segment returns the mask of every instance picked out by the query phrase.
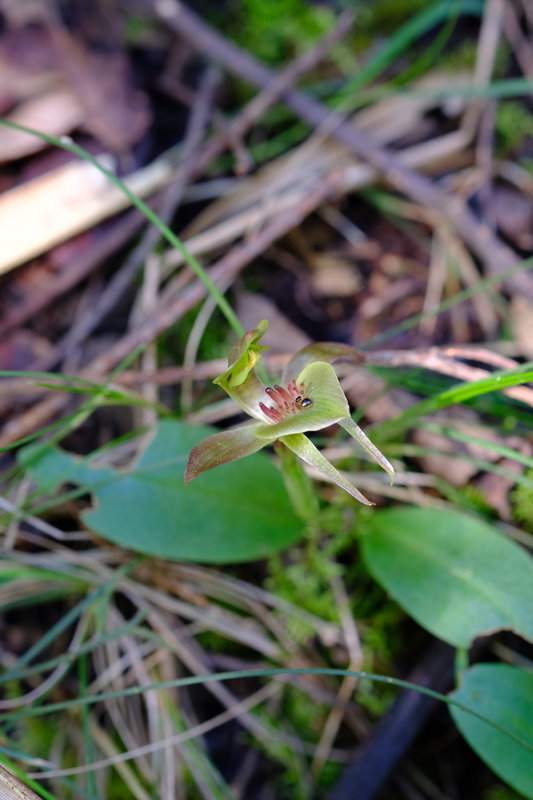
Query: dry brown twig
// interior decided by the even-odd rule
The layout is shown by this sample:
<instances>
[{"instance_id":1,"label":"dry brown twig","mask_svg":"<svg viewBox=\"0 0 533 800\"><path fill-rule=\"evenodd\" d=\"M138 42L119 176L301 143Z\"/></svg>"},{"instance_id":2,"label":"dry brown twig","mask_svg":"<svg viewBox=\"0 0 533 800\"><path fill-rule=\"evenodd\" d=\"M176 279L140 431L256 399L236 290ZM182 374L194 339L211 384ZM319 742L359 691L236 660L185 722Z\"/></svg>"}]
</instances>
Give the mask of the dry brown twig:
<instances>
[{"instance_id":1,"label":"dry brown twig","mask_svg":"<svg viewBox=\"0 0 533 800\"><path fill-rule=\"evenodd\" d=\"M205 296L207 289L198 279L173 302L164 305L165 296L161 299L154 317L135 330L127 334L108 350L80 372L80 377L90 380L101 380L118 364L138 347L143 347L170 327ZM254 258L285 233L298 225L304 218L330 195L339 176L333 176L294 208L274 218L252 241L246 242L235 248L212 267L209 274L215 285L224 282L234 277ZM58 393L47 398L6 425L0 437L0 447L11 444L44 425L65 406L69 399L62 393Z\"/></svg>"},{"instance_id":2,"label":"dry brown twig","mask_svg":"<svg viewBox=\"0 0 533 800\"><path fill-rule=\"evenodd\" d=\"M330 111L318 102L301 92L293 90L284 94L284 101L299 117L314 127L320 127L328 119L331 135L344 145L356 156L375 168L393 187L423 206L432 208L444 220L453 227L492 274L498 274L515 266L518 260L514 252L492 233L490 229L472 213L466 204L457 196L449 196L417 172L405 166L401 159L390 151L374 145L368 137L346 121L343 115ZM159 0L154 5L146 8L149 14L155 12L165 24L185 38L188 43L203 53L207 53L232 73L258 87L265 88L274 78L274 73L248 53L226 39L211 28L196 14L177 0ZM522 274L506 280L514 289L533 297L533 286L526 275Z\"/></svg>"},{"instance_id":3,"label":"dry brown twig","mask_svg":"<svg viewBox=\"0 0 533 800\"><path fill-rule=\"evenodd\" d=\"M214 136L191 158L177 168L174 179L163 200L162 214L165 219L169 210L176 205L183 187L195 176L200 175L218 155L226 149L228 137L242 137L248 130L283 93L327 55L332 46L345 35L352 21L351 15L342 15L336 29L307 52L292 62L279 74L274 82L250 101L226 128ZM144 217L134 210L127 219L131 219L130 227L121 223L105 234L102 242L85 254L66 270L62 270L59 279L55 280L52 289L45 295L34 296L31 303L6 315L0 324L0 334L22 323L80 281L102 260L126 242L144 221ZM121 271L121 277L110 285L107 305L111 307L114 293L115 300L130 282L138 267L159 237L158 231L150 230L132 254ZM201 92L196 92L199 113L203 113L209 105ZM191 124L191 140L198 139L197 133L200 126Z\"/></svg>"},{"instance_id":4,"label":"dry brown twig","mask_svg":"<svg viewBox=\"0 0 533 800\"><path fill-rule=\"evenodd\" d=\"M316 781L327 761L345 712L347 703L353 695L357 682L357 678L350 676L345 676L341 682L337 697L337 703L331 710L323 727L322 734L318 742L311 769ZM361 670L363 659L363 654L359 635L350 604L350 600L343 582L339 576L333 576L331 581L342 626L345 644L349 654L348 670L353 671Z\"/></svg>"},{"instance_id":5,"label":"dry brown twig","mask_svg":"<svg viewBox=\"0 0 533 800\"><path fill-rule=\"evenodd\" d=\"M212 69L207 71L200 81L184 136L182 164L177 171L175 178L163 192L162 198L157 204L157 213L163 221L168 224L182 200L185 189L195 173L200 145L208 124L218 79L218 73ZM150 224L139 243L104 289L92 314L86 317L85 325L79 330L75 343L70 343L71 347L80 343L92 332L99 323L115 306L133 280L141 265L153 251L161 237L159 230ZM47 365L38 365L42 369L48 369Z\"/></svg>"},{"instance_id":6,"label":"dry brown twig","mask_svg":"<svg viewBox=\"0 0 533 800\"><path fill-rule=\"evenodd\" d=\"M335 31L322 42L298 60L279 76L275 84L256 97L234 123L236 132L244 131L278 96L328 52L333 43L343 36L351 23L352 15L344 15ZM122 340L124 347L118 343L114 351L117 359L104 357L104 361L98 360L83 371L84 375L90 374L102 376L137 346L149 343L199 301L205 293L204 286L198 282L185 292L170 306L163 309L159 306L154 316L161 315L164 320L162 324L154 326L148 323ZM255 246L245 246L219 263L220 282L228 283L248 261L263 250L274 240L290 229L280 215L262 233ZM11 443L37 427L41 426L64 406L65 399L57 396L47 399L9 424L0 439L3 444ZM207 165L224 147L224 139L219 137L206 146L195 161L191 174ZM300 206L304 214L288 215L294 226L320 203L332 189L327 181L315 195L308 210L304 211L308 203L304 201ZM212 279L217 280L217 267L212 270ZM131 269L126 269L125 277L129 278ZM160 299L164 304L168 298L164 296ZM193 131L199 130L197 124Z\"/></svg>"},{"instance_id":7,"label":"dry brown twig","mask_svg":"<svg viewBox=\"0 0 533 800\"><path fill-rule=\"evenodd\" d=\"M243 716L256 706L264 702L267 698L280 690L281 686L274 683L270 683L255 692L244 700L235 699L227 709L204 723L199 724L183 732L169 736L163 739L150 742L142 746L136 746L126 751L86 765L76 767L31 773L28 777L37 778L44 778L63 777L83 774L108 767L112 767L129 760L138 760L144 756L157 752L170 745L175 746L204 735L210 731L235 719L242 721Z\"/></svg>"},{"instance_id":8,"label":"dry brown twig","mask_svg":"<svg viewBox=\"0 0 533 800\"><path fill-rule=\"evenodd\" d=\"M406 351L384 350L376 351L365 354L366 363L370 364L392 366L416 366L451 376L467 383L490 377L492 373L487 370L467 365L457 359L477 360L502 369L519 369L521 365L517 362L486 349L469 346L450 346L446 347L434 347L424 350L412 350ZM501 389L503 393L533 407L533 389L526 386L515 386Z\"/></svg>"},{"instance_id":9,"label":"dry brown twig","mask_svg":"<svg viewBox=\"0 0 533 800\"><path fill-rule=\"evenodd\" d=\"M533 57L532 42L523 33L518 18L518 8L511 3L506 3L503 18L503 31L511 46L522 71L525 76L531 78L533 77Z\"/></svg>"}]
</instances>

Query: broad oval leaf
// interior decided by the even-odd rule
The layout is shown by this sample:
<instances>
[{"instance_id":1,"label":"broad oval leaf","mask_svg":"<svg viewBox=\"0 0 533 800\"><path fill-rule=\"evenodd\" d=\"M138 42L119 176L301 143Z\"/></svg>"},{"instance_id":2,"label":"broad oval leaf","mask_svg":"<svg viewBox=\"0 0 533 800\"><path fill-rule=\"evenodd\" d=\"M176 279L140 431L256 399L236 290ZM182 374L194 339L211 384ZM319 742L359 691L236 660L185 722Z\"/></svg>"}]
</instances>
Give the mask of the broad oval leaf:
<instances>
[{"instance_id":1,"label":"broad oval leaf","mask_svg":"<svg viewBox=\"0 0 533 800\"><path fill-rule=\"evenodd\" d=\"M480 719L451 705L450 711L457 726L474 751L496 774L528 799L533 800L533 673L504 664L478 664L464 673L461 687L451 694L451 698L487 718L517 737L520 742L500 732Z\"/></svg>"},{"instance_id":2,"label":"broad oval leaf","mask_svg":"<svg viewBox=\"0 0 533 800\"><path fill-rule=\"evenodd\" d=\"M507 627L528 639L533 639L533 561L526 551L499 533L487 523L456 511L415 508L399 508L374 512L367 522L368 534L362 537L363 556L372 575L417 622L438 637L454 646L467 648L474 637Z\"/></svg>"},{"instance_id":3,"label":"broad oval leaf","mask_svg":"<svg viewBox=\"0 0 533 800\"><path fill-rule=\"evenodd\" d=\"M266 454L258 453L202 474L192 484L185 486L183 477L190 449L215 429L189 425L175 420L164 420L159 423L151 440L133 469L124 473L108 469L93 469L71 457L70 471L63 451L48 452L43 464L35 464L35 476L59 472L64 480L84 484L93 495L95 508L83 515L84 521L95 532L118 545L146 554L174 560L190 560L206 563L228 563L258 559L279 551L295 543L302 536L303 526L292 509L279 472ZM54 453L61 463L54 471Z\"/></svg>"}]
</instances>

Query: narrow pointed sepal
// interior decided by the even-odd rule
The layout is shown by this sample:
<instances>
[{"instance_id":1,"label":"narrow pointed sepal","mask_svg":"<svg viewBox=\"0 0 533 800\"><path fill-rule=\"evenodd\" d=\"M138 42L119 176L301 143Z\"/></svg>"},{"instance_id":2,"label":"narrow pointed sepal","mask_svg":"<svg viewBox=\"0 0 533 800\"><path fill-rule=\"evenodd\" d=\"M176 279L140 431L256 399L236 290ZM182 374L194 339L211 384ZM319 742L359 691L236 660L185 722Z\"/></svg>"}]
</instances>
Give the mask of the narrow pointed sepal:
<instances>
[{"instance_id":1,"label":"narrow pointed sepal","mask_svg":"<svg viewBox=\"0 0 533 800\"><path fill-rule=\"evenodd\" d=\"M215 467L241 458L250 455L265 446L266 442L257 438L254 431L257 424L249 424L209 436L192 449L189 458L184 477L184 481L187 485L200 474Z\"/></svg>"},{"instance_id":2,"label":"narrow pointed sepal","mask_svg":"<svg viewBox=\"0 0 533 800\"><path fill-rule=\"evenodd\" d=\"M256 375L254 369L261 356L261 352L269 348L257 344L268 328L268 322L264 320L258 324L257 328L249 331L233 346L228 358L228 368L212 382L221 386L227 393L247 414L262 421L264 417L259 410L259 403L263 397L265 388Z\"/></svg>"},{"instance_id":3,"label":"narrow pointed sepal","mask_svg":"<svg viewBox=\"0 0 533 800\"><path fill-rule=\"evenodd\" d=\"M395 473L394 468L381 452L366 435L359 426L355 423L351 417L348 417L339 421L339 423L364 449L375 462L386 471L389 476L391 484L392 485L394 481Z\"/></svg>"},{"instance_id":4,"label":"narrow pointed sepal","mask_svg":"<svg viewBox=\"0 0 533 800\"><path fill-rule=\"evenodd\" d=\"M291 434L282 437L281 441L307 464L315 468L329 480L333 482L346 491L358 501L368 506L374 505L333 466L312 443L304 434Z\"/></svg>"}]
</instances>

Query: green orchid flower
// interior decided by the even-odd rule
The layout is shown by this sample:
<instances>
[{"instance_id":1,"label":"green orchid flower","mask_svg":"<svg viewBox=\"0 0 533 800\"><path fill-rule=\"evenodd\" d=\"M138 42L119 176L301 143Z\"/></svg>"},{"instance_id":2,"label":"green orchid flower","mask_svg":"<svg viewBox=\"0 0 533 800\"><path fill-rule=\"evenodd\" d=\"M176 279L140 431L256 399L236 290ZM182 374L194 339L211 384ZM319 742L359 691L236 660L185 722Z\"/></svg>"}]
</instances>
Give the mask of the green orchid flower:
<instances>
[{"instance_id":1,"label":"green orchid flower","mask_svg":"<svg viewBox=\"0 0 533 800\"><path fill-rule=\"evenodd\" d=\"M254 421L213 435L199 443L190 453L184 479L187 484L204 471L251 454L266 446L279 441L306 463L340 486L361 503L373 504L329 462L304 433L323 429L335 423L341 425L389 475L392 483L395 469L351 418L348 402L330 362L338 358L354 355L354 350L346 345L334 343L318 343L307 346L293 356L284 369L280 385L265 387L254 370L265 348L258 344L268 327L268 322L262 321L257 328L246 333L233 347L228 358L228 368L215 380Z\"/></svg>"}]
</instances>

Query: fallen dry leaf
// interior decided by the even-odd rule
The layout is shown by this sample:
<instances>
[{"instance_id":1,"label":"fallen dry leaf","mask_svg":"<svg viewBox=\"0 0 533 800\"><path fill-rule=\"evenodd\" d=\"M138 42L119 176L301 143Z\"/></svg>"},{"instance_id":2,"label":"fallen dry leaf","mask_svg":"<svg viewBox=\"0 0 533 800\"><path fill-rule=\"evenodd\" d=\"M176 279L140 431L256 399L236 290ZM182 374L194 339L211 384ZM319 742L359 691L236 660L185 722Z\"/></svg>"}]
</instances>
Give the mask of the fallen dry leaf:
<instances>
[{"instance_id":1,"label":"fallen dry leaf","mask_svg":"<svg viewBox=\"0 0 533 800\"><path fill-rule=\"evenodd\" d=\"M81 125L85 116L85 112L72 91L67 87L55 89L31 98L22 103L10 114L5 118L9 121L35 129L45 134L58 137L69 133ZM36 152L48 146L41 138L2 126L0 130L0 162L6 162L23 157Z\"/></svg>"},{"instance_id":2,"label":"fallen dry leaf","mask_svg":"<svg viewBox=\"0 0 533 800\"><path fill-rule=\"evenodd\" d=\"M0 252L0 275L38 255L128 206L131 201L91 164L79 161L72 161L6 192L0 198L0 229L2 233L2 248ZM172 165L163 157L124 179L131 190L141 197L154 192L166 185L174 173ZM100 161L111 167L112 161L109 156L99 156Z\"/></svg>"},{"instance_id":3,"label":"fallen dry leaf","mask_svg":"<svg viewBox=\"0 0 533 800\"><path fill-rule=\"evenodd\" d=\"M329 254L313 255L311 263L312 269L310 276L311 287L315 293L324 297L352 297L361 287L361 278L352 262Z\"/></svg>"},{"instance_id":4,"label":"fallen dry leaf","mask_svg":"<svg viewBox=\"0 0 533 800\"><path fill-rule=\"evenodd\" d=\"M102 52L93 51L62 29L53 29L53 37L58 49L58 56L62 60L66 77L85 111L85 126L99 141L103 147L117 154L127 152L143 135L152 121L147 98L143 92L134 88L127 57L122 51Z\"/></svg>"},{"instance_id":5,"label":"fallen dry leaf","mask_svg":"<svg viewBox=\"0 0 533 800\"><path fill-rule=\"evenodd\" d=\"M279 354L292 353L304 347L311 342L310 338L284 315L271 300L264 295L241 291L237 297L237 310L240 321L246 330L255 328L259 320L268 319L270 324L267 332L263 339L263 344L269 348L271 354Z\"/></svg>"}]
</instances>

